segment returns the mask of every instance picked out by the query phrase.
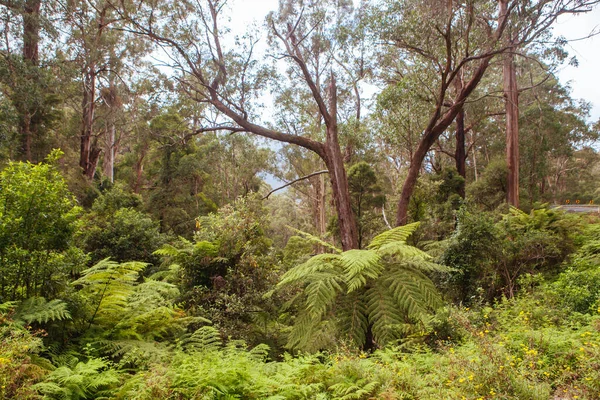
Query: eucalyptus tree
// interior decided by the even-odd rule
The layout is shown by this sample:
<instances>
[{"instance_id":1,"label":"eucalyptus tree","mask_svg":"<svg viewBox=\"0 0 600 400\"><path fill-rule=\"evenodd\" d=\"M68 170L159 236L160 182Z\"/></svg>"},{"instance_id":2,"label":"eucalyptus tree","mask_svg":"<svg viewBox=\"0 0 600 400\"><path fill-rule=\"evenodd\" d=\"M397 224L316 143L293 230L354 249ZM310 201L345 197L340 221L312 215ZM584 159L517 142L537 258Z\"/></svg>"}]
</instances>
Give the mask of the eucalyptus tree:
<instances>
[{"instance_id":1,"label":"eucalyptus tree","mask_svg":"<svg viewBox=\"0 0 600 400\"><path fill-rule=\"evenodd\" d=\"M122 19L108 0L79 0L66 3L65 21L69 31L67 42L67 51L80 70L81 94L81 115L79 163L84 176L91 180L95 174L102 150L106 150L105 167L106 172L111 178L116 144L115 121L123 99L123 93L128 91L133 75L141 72L142 66L141 58L146 54L146 45L118 28L122 26ZM104 108L104 121L100 120L97 111L101 104Z\"/></svg>"},{"instance_id":2,"label":"eucalyptus tree","mask_svg":"<svg viewBox=\"0 0 600 400\"><path fill-rule=\"evenodd\" d=\"M482 80L493 58L519 46L525 46L544 34L560 14L586 11L597 1L559 0L500 0L496 1L478 0L463 2L447 2L406 0L398 2L382 1L377 3L373 15L381 36L389 45L389 50L397 53L393 66L400 76L410 73L422 77L422 95L428 97L431 105L428 121L423 127L420 140L411 160L398 205L397 224L406 224L408 207L422 164L428 152L439 137L452 123L462 110L465 103ZM507 34L514 38L513 31L507 32L508 25L519 28L518 39L507 44ZM512 21L516 18L524 23L515 26ZM460 86L454 82L460 77L464 78ZM458 85L459 90L451 90Z\"/></svg>"},{"instance_id":3,"label":"eucalyptus tree","mask_svg":"<svg viewBox=\"0 0 600 400\"><path fill-rule=\"evenodd\" d=\"M56 2L43 2L39 0L16 1L12 0L1 0L0 5L0 33L3 38L0 44L0 88L2 95L10 102L17 116L17 151L11 154L27 161L41 160L45 155L40 142L57 118L56 107L56 95L52 89L52 78L49 68L49 60L40 50L40 46L49 47L49 42L56 37L56 31L50 20L56 12Z\"/></svg>"},{"instance_id":4,"label":"eucalyptus tree","mask_svg":"<svg viewBox=\"0 0 600 400\"><path fill-rule=\"evenodd\" d=\"M121 13L129 19L131 31L148 37L165 49L181 90L197 101L208 105L220 114L211 122L198 127L197 132L221 131L246 132L284 143L300 146L316 154L324 163L328 171L339 224L341 241L344 249L356 248L358 244L356 223L351 206L343 154L340 143L338 120L339 111L337 75L344 77L348 74L333 60L340 48L335 31L338 22L352 12L351 2L326 2L310 1L304 2L282 1L278 12L270 14L267 20L272 43L278 43L278 55L288 68L293 78L278 78L273 86L300 84L306 88L323 124L322 138L312 138L305 132L299 132L261 122L259 118L258 96L262 94L272 75L270 66L258 62L256 52L257 38L252 33L238 39L234 50L226 50L226 28L222 28L222 18L227 2L222 0L191 0L169 3L154 1L138 1L130 7L121 7ZM316 58L313 52L315 45L323 49ZM343 62L341 55L335 59Z\"/></svg>"}]
</instances>

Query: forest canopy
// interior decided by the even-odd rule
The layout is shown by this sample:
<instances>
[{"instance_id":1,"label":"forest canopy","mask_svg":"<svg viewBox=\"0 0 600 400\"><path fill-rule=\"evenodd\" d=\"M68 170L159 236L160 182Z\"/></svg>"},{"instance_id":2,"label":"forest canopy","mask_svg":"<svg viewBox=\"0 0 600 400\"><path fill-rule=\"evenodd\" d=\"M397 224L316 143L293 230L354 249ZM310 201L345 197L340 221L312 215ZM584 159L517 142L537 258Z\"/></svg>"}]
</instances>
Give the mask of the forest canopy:
<instances>
[{"instance_id":1,"label":"forest canopy","mask_svg":"<svg viewBox=\"0 0 600 400\"><path fill-rule=\"evenodd\" d=\"M240 0L69 0L0 0L0 309L0 398L15 399L375 399L577 399L600 398L600 208L600 155L597 149L600 121L591 120L591 103L574 98L557 73L567 63L576 64L565 39L552 34L559 15L584 15L598 5L592 0L338 1L282 0L258 23L237 27Z\"/></svg>"}]
</instances>

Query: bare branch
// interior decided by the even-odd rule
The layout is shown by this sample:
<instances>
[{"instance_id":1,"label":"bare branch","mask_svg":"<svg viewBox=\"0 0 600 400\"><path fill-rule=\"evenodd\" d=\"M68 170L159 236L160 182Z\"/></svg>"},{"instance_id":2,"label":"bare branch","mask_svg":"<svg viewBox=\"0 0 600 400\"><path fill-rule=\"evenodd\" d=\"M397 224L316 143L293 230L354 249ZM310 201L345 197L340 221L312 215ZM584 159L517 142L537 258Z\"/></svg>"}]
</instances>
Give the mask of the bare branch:
<instances>
[{"instance_id":1,"label":"bare branch","mask_svg":"<svg viewBox=\"0 0 600 400\"><path fill-rule=\"evenodd\" d=\"M321 170L296 179L290 182L289 182L282 186L272 190L267 195L263 197L263 200L267 199L269 196L275 192L285 188L291 185L300 181L305 180L318 175L329 173L329 171L327 170Z\"/></svg>"}]
</instances>

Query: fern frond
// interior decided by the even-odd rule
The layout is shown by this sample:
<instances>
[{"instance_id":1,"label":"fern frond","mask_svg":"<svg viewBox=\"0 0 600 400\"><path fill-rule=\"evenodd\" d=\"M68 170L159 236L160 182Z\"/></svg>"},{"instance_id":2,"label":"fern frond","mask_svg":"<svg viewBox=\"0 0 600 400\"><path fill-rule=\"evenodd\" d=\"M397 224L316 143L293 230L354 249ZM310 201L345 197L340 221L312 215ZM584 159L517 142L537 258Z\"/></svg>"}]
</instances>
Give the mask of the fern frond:
<instances>
[{"instance_id":1,"label":"fern frond","mask_svg":"<svg viewBox=\"0 0 600 400\"><path fill-rule=\"evenodd\" d=\"M340 311L340 323L341 327L348 335L357 346L362 346L365 342L369 322L368 320L367 305L364 300L364 293L360 291L356 291L347 296Z\"/></svg>"},{"instance_id":2,"label":"fern frond","mask_svg":"<svg viewBox=\"0 0 600 400\"><path fill-rule=\"evenodd\" d=\"M301 280L308 279L316 273L323 272L332 272L336 270L334 262L340 258L340 255L334 254L329 254L325 253L314 256L305 262L288 270L283 276L277 287L282 287L296 282Z\"/></svg>"},{"instance_id":3,"label":"fern frond","mask_svg":"<svg viewBox=\"0 0 600 400\"><path fill-rule=\"evenodd\" d=\"M311 243L316 245L323 246L323 247L333 251L336 253L341 253L342 251L330 243L327 242L311 234L297 229L290 226L287 227L305 238Z\"/></svg>"},{"instance_id":4,"label":"fern frond","mask_svg":"<svg viewBox=\"0 0 600 400\"><path fill-rule=\"evenodd\" d=\"M267 359L270 351L270 347L266 344L262 343L263 344L259 344L253 348L248 352L248 354L252 360L260 362L265 362Z\"/></svg>"},{"instance_id":5,"label":"fern frond","mask_svg":"<svg viewBox=\"0 0 600 400\"><path fill-rule=\"evenodd\" d=\"M429 254L413 246L408 245L404 242L398 241L389 242L377 248L377 253L381 256L392 256L399 260L403 260L409 258L417 258L423 260L431 260L432 258Z\"/></svg>"},{"instance_id":6,"label":"fern frond","mask_svg":"<svg viewBox=\"0 0 600 400\"><path fill-rule=\"evenodd\" d=\"M390 230L384 232L374 237L367 248L371 249L376 249L386 244L393 242L406 242L407 238L418 228L420 222L416 222L410 224L394 228Z\"/></svg>"},{"instance_id":7,"label":"fern frond","mask_svg":"<svg viewBox=\"0 0 600 400\"><path fill-rule=\"evenodd\" d=\"M190 335L181 339L181 347L188 352L202 352L219 350L223 344L218 330L211 326L205 326L200 328Z\"/></svg>"},{"instance_id":8,"label":"fern frond","mask_svg":"<svg viewBox=\"0 0 600 400\"><path fill-rule=\"evenodd\" d=\"M350 293L366 284L368 278L375 279L380 275L384 267L381 262L380 256L374 250L350 250L342 253L339 259L339 261L344 271L344 279L346 283L348 293Z\"/></svg>"},{"instance_id":9,"label":"fern frond","mask_svg":"<svg viewBox=\"0 0 600 400\"><path fill-rule=\"evenodd\" d=\"M365 378L349 381L341 382L330 386L329 389L333 391L335 399L344 400L360 399L369 398L381 384L379 381L370 381Z\"/></svg>"},{"instance_id":10,"label":"fern frond","mask_svg":"<svg viewBox=\"0 0 600 400\"><path fill-rule=\"evenodd\" d=\"M335 337L336 329L335 325L332 321L313 318L308 312L301 312L297 317L295 322L288 336L287 348L301 348L307 351L317 351L321 349L330 347L332 342Z\"/></svg>"},{"instance_id":11,"label":"fern frond","mask_svg":"<svg viewBox=\"0 0 600 400\"><path fill-rule=\"evenodd\" d=\"M342 291L340 283L342 283L341 278L336 274L324 272L314 273L311 278L312 282L308 284L304 291L306 295L306 308L313 318L320 318L334 302L338 293Z\"/></svg>"},{"instance_id":12,"label":"fern frond","mask_svg":"<svg viewBox=\"0 0 600 400\"><path fill-rule=\"evenodd\" d=\"M181 250L170 244L164 244L162 247L156 250L152 253L154 255L171 257L175 257L179 255L181 252Z\"/></svg>"},{"instance_id":13,"label":"fern frond","mask_svg":"<svg viewBox=\"0 0 600 400\"><path fill-rule=\"evenodd\" d=\"M7 301L9 302L0 303L0 312L1 314L5 314L9 313L15 309L18 306L19 302L17 301Z\"/></svg>"},{"instance_id":14,"label":"fern frond","mask_svg":"<svg viewBox=\"0 0 600 400\"><path fill-rule=\"evenodd\" d=\"M33 322L42 323L46 323L50 321L58 321L72 318L67 308L67 304L61 300L56 299L48 302L44 297L32 297L21 302L17 307L13 316L14 321L18 323L24 323L29 324Z\"/></svg>"},{"instance_id":15,"label":"fern frond","mask_svg":"<svg viewBox=\"0 0 600 400\"><path fill-rule=\"evenodd\" d=\"M377 343L384 344L388 343L399 338L401 334L393 327L404 322L404 317L401 310L398 307L397 302L384 285L380 281L378 284L368 290L366 294L367 302L367 312L369 321L372 325L372 331Z\"/></svg>"},{"instance_id":16,"label":"fern frond","mask_svg":"<svg viewBox=\"0 0 600 400\"><path fill-rule=\"evenodd\" d=\"M412 319L418 317L429 309L434 309L438 307L442 304L441 298L433 283L421 272L417 270L406 268L399 268L389 274L384 281L384 283L397 303L399 309L403 311L408 318Z\"/></svg>"}]
</instances>

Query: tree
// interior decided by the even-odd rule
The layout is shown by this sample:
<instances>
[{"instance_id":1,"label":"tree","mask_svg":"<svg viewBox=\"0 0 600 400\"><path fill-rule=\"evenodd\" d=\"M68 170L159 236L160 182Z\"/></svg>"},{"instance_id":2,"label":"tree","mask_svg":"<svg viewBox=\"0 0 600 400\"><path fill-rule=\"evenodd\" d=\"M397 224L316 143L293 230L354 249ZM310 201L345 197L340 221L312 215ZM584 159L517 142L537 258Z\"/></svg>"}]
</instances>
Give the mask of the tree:
<instances>
[{"instance_id":1,"label":"tree","mask_svg":"<svg viewBox=\"0 0 600 400\"><path fill-rule=\"evenodd\" d=\"M43 23L53 11L54 5L44 3L40 0L31 0L19 1L5 0L0 2L3 18L2 34L6 39L0 47L0 91L12 104L18 117L17 130L17 151L13 154L14 158L33 162L42 160L47 153L42 142L60 114L56 111L57 96L53 88L54 79L50 70L48 60L40 59L40 45L43 33L53 37L53 29Z\"/></svg>"},{"instance_id":2,"label":"tree","mask_svg":"<svg viewBox=\"0 0 600 400\"><path fill-rule=\"evenodd\" d=\"M80 251L72 247L72 238L79 209L75 206L75 202L55 164L61 153L54 151L48 158L47 163L34 164L18 162L11 162L0 174L0 202L2 206L0 210L0 299L15 300L35 296L54 297L64 289L68 275L82 266L86 259Z\"/></svg>"},{"instance_id":3,"label":"tree","mask_svg":"<svg viewBox=\"0 0 600 400\"><path fill-rule=\"evenodd\" d=\"M442 133L451 125L469 97L481 81L493 58L517 46L524 46L540 36L556 19L560 14L587 11L595 1L556 1L546 0L523 2L508 0L499 0L496 8L488 1L434 3L405 1L389 3L383 8L374 12L374 19L381 21L376 28L385 40L400 53L399 62L394 66L402 77L407 71L428 77L431 84L424 79L422 93L434 106L411 160L398 205L397 224L406 224L409 202L423 162L429 150ZM521 30L518 42L506 45L506 27L519 9L518 17L528 21L526 26ZM452 99L450 89L459 76L465 78L460 89Z\"/></svg>"},{"instance_id":4,"label":"tree","mask_svg":"<svg viewBox=\"0 0 600 400\"><path fill-rule=\"evenodd\" d=\"M172 50L172 57L181 89L198 102L206 103L232 124L223 123L221 119L214 120L215 124L198 127L197 132L223 131L247 132L278 141L297 145L317 154L323 161L328 171L340 228L340 235L343 249L356 248L358 243L356 222L351 207L343 154L340 146L338 122L338 93L336 76L332 71L326 83L315 79L320 71L331 66L330 54L324 50L319 53L322 64L312 65L307 61L315 46L320 46L324 49L335 49L334 38L318 32L332 33L319 28L340 19L350 5L344 4L337 7L319 2L309 2L304 9L290 2L282 2L279 14L272 14L268 20L273 38L284 47L280 56L290 62L290 66L307 87L325 125L324 139L319 141L304 135L300 132L285 132L252 122L252 101L260 90L267 83L268 71L257 64L254 53L255 39L251 36L246 36L242 53L226 52L222 44L222 32L219 17L227 1L208 0L201 2L176 2L161 7L147 2L141 3L135 14L126 8L120 10L131 24L130 30L150 38L157 43Z\"/></svg>"},{"instance_id":5,"label":"tree","mask_svg":"<svg viewBox=\"0 0 600 400\"><path fill-rule=\"evenodd\" d=\"M416 248L406 244L406 239L418 228L416 223L387 231L373 238L367 249L342 251L330 246L334 254L320 254L286 272L276 288L281 288L291 285L301 285L300 310L288 339L288 347L315 351L330 344L331 339L341 333L356 346L372 350L375 346L388 344L398 339L411 330L411 325L417 323L422 316L442 303L433 284L424 273L434 271L444 271L443 267L432 262L429 255Z\"/></svg>"}]
</instances>

